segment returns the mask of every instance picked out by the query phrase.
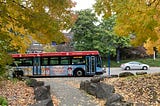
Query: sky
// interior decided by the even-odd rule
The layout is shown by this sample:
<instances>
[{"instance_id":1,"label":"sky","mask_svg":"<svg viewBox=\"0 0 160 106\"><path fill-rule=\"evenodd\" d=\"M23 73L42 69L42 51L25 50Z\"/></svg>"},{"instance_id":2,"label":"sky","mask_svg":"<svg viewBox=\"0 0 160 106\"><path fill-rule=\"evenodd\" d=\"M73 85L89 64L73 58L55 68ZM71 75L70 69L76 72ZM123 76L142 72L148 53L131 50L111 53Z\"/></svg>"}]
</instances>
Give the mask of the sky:
<instances>
[{"instance_id":1,"label":"sky","mask_svg":"<svg viewBox=\"0 0 160 106\"><path fill-rule=\"evenodd\" d=\"M95 0L71 0L77 2L76 6L72 9L75 10L80 10L85 9L92 8L92 6L95 2Z\"/></svg>"},{"instance_id":2,"label":"sky","mask_svg":"<svg viewBox=\"0 0 160 106\"><path fill-rule=\"evenodd\" d=\"M72 1L77 3L75 7L73 8L72 9L76 11L84 9L92 8L92 7L95 2L95 0L72 0ZM66 33L69 32L65 30L62 32Z\"/></svg>"}]
</instances>

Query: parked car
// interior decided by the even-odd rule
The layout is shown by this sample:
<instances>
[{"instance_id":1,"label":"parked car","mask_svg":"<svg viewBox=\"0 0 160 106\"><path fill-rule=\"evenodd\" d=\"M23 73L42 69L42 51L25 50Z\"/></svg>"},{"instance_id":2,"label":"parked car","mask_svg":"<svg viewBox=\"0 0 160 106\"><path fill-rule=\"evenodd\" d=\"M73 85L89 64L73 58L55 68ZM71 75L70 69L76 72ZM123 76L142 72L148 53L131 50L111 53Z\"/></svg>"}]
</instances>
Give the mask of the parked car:
<instances>
[{"instance_id":1,"label":"parked car","mask_svg":"<svg viewBox=\"0 0 160 106\"><path fill-rule=\"evenodd\" d=\"M121 66L120 67L124 70L132 70L130 69L137 70L148 70L149 69L149 65L141 63L141 62L132 61L127 63L121 64Z\"/></svg>"}]
</instances>

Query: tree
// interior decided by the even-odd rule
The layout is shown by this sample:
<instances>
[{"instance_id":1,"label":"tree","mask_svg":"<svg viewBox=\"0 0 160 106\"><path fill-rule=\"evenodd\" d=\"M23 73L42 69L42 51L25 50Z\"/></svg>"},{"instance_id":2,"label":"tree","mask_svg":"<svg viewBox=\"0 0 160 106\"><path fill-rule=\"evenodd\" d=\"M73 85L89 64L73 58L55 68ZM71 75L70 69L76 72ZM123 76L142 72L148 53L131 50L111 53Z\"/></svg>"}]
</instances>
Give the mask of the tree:
<instances>
[{"instance_id":1,"label":"tree","mask_svg":"<svg viewBox=\"0 0 160 106\"><path fill-rule=\"evenodd\" d=\"M6 64L5 59L6 61L8 57L7 55L8 51L15 50L19 52L24 53L30 44L31 40L35 40L42 44L49 43L52 41L56 41L56 43L60 43L65 41L66 40L62 33L62 30L70 28L76 18L73 13L71 9L75 4L70 0L1 0L0 3L0 46L1 44L0 51L0 65L5 64Z\"/></svg>"},{"instance_id":2,"label":"tree","mask_svg":"<svg viewBox=\"0 0 160 106\"><path fill-rule=\"evenodd\" d=\"M0 75L4 74L5 72L5 65L10 63L12 61L10 56L8 54L9 49L11 52L12 49L9 48L12 48L12 46L7 46L10 45L10 39L11 41L10 37L8 37L7 33L1 33L0 31Z\"/></svg>"},{"instance_id":3,"label":"tree","mask_svg":"<svg viewBox=\"0 0 160 106\"><path fill-rule=\"evenodd\" d=\"M159 0L97 0L96 4L94 5L95 11L99 14L104 14L103 16L106 18L114 14L116 14L117 18L116 21L116 25L114 26L114 30L117 35L123 35L127 36L131 34L135 34L135 38L132 40L132 44L135 45L142 45L149 39L154 42L157 42L157 39L159 39L160 33L159 34L160 24L160 17L159 19L160 13L160 4Z\"/></svg>"},{"instance_id":4,"label":"tree","mask_svg":"<svg viewBox=\"0 0 160 106\"><path fill-rule=\"evenodd\" d=\"M56 52L56 48L55 47L50 45L51 44L48 44L44 46L44 52Z\"/></svg>"},{"instance_id":5,"label":"tree","mask_svg":"<svg viewBox=\"0 0 160 106\"><path fill-rule=\"evenodd\" d=\"M10 50L10 51L14 49L10 49L13 47L11 46L7 46L11 44L9 44L10 42L10 38L7 36L8 35L4 33L0 33L1 37L0 35L0 68L1 66L4 67L1 65L6 64L7 64L11 61L11 57L10 59L9 56L7 54L8 51Z\"/></svg>"},{"instance_id":6,"label":"tree","mask_svg":"<svg viewBox=\"0 0 160 106\"><path fill-rule=\"evenodd\" d=\"M153 55L153 59L155 60L156 55L159 50L160 52L160 38L156 41L155 42L150 39L147 40L145 44L144 42L144 46L147 50L147 54L152 55Z\"/></svg>"},{"instance_id":7,"label":"tree","mask_svg":"<svg viewBox=\"0 0 160 106\"><path fill-rule=\"evenodd\" d=\"M130 38L128 37L123 36L119 36L114 33L113 29L116 23L116 15L113 15L107 19L103 19L99 26L100 28L101 29L105 31L106 32L102 33L103 35L104 33L102 42L99 43L103 43L102 44L104 48L104 45L108 45L107 46L106 48L110 48L110 49L106 51L108 51L113 55L115 55L116 53L117 58L117 62L119 62L120 58L120 49L125 47L129 47L130 45Z\"/></svg>"},{"instance_id":8,"label":"tree","mask_svg":"<svg viewBox=\"0 0 160 106\"><path fill-rule=\"evenodd\" d=\"M115 16L110 17L108 20L102 20L102 22L99 22L94 12L93 14L91 10L84 10L78 12L78 18L73 27L71 31L75 34L74 35L73 39L75 44L74 44L76 49L79 50L96 50L100 51L101 55L105 57L106 57L106 54L110 53L111 55L115 55L116 53L116 48L120 47L124 47L125 46L129 43L126 37L119 37L115 34L114 34L112 29L115 24ZM96 24L99 23L99 25Z\"/></svg>"},{"instance_id":9,"label":"tree","mask_svg":"<svg viewBox=\"0 0 160 106\"><path fill-rule=\"evenodd\" d=\"M85 9L87 10L83 10L78 12L77 11L78 17L72 29L70 30L74 33L73 42L74 40L74 45L77 51L78 50L95 50L95 47L94 47L97 40L96 37L96 30L97 26L94 24L98 22L98 18L96 17L95 13L92 13L92 11L88 9Z\"/></svg>"},{"instance_id":10,"label":"tree","mask_svg":"<svg viewBox=\"0 0 160 106\"><path fill-rule=\"evenodd\" d=\"M59 43L65 40L61 31L70 27L71 26L74 19L73 14L70 8L75 5L69 0L41 0L2 0L0 3L0 21L1 25L0 28L0 32L4 32L8 34L11 38L11 43L9 43L15 47L16 47L20 48L20 52L24 52L31 38L41 43L49 43L52 41L57 41L57 43ZM23 42L23 47L22 45Z\"/></svg>"}]
</instances>

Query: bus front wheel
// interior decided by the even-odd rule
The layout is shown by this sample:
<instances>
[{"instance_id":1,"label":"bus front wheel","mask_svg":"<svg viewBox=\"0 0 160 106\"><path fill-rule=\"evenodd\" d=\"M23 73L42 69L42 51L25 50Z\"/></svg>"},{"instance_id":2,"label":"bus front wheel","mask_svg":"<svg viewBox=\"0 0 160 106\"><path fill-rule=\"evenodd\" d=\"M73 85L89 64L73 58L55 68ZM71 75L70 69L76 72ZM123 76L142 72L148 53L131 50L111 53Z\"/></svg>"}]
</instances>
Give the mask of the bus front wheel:
<instances>
[{"instance_id":1,"label":"bus front wheel","mask_svg":"<svg viewBox=\"0 0 160 106\"><path fill-rule=\"evenodd\" d=\"M84 71L81 69L77 69L76 71L75 69L74 76L80 77L84 76Z\"/></svg>"}]
</instances>

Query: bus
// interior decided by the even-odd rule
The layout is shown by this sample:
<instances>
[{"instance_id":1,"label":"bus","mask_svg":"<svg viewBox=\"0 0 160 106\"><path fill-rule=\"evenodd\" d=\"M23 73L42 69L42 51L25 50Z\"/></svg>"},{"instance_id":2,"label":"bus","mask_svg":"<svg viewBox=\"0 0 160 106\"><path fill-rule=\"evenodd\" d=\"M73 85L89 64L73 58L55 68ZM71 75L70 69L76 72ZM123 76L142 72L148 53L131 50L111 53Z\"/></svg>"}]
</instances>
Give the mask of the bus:
<instances>
[{"instance_id":1,"label":"bus","mask_svg":"<svg viewBox=\"0 0 160 106\"><path fill-rule=\"evenodd\" d=\"M98 74L103 74L104 72L103 68L102 67L102 61L98 51L74 51L72 52L54 52L38 53L20 54L12 54L13 62L12 66L14 70L13 73L14 76L20 76L18 75L25 76L30 76L34 77L39 76L75 76L79 77L84 76L92 76Z\"/></svg>"}]
</instances>

